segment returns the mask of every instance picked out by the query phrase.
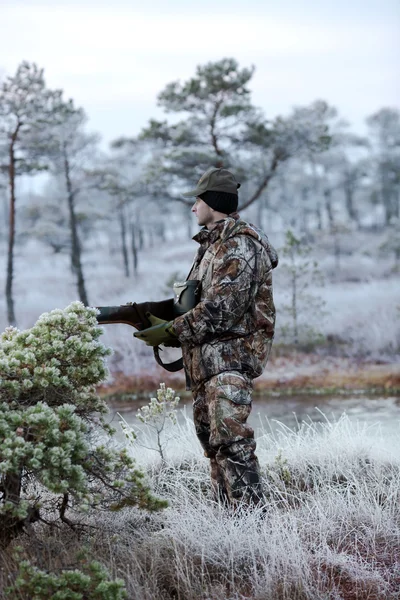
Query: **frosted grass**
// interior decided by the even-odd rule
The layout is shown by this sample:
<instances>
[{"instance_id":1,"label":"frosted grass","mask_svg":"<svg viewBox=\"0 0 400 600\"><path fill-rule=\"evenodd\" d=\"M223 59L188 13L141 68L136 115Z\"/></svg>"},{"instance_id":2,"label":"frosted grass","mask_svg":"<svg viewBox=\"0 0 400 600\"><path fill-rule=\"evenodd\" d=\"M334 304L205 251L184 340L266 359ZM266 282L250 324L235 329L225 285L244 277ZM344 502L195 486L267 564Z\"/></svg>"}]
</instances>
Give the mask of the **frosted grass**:
<instances>
[{"instance_id":1,"label":"frosted grass","mask_svg":"<svg viewBox=\"0 0 400 600\"><path fill-rule=\"evenodd\" d=\"M368 354L377 354L381 351L394 352L400 348L400 287L399 280L394 279L382 282L378 280L362 283L355 286L348 284L322 289L322 296L326 302L326 310L329 315L324 326L324 334L334 334L353 344L353 350L362 351Z\"/></svg>"},{"instance_id":2,"label":"frosted grass","mask_svg":"<svg viewBox=\"0 0 400 600\"><path fill-rule=\"evenodd\" d=\"M195 435L193 422L184 411L176 425L166 426L165 462L154 449L154 440L147 429L131 443L126 444L157 495L168 500L170 506L162 512L149 514L136 508L128 508L116 513L104 513L103 519L80 516L89 527L76 532L65 526L59 531L37 523L18 543L48 571L76 565L76 553L84 548L90 558L101 562L115 575L125 580L129 600L398 600L400 585L400 438L398 431L388 438L379 427L353 422L344 414L337 420L326 419L317 423L310 420L302 422L294 429L264 421L257 439L257 450L264 479L266 503L249 511L244 505L233 511L214 502L211 496L209 466Z\"/></svg>"},{"instance_id":3,"label":"frosted grass","mask_svg":"<svg viewBox=\"0 0 400 600\"><path fill-rule=\"evenodd\" d=\"M129 510L109 518L107 525L119 541L110 553L128 583L130 598L222 599L253 598L257 600L282 599L397 598L400 581L400 566L398 560L400 549L400 518L398 506L400 483L400 446L398 436L387 440L378 428L351 422L345 414L334 423L327 420L323 423L303 422L296 431L283 426L271 433L267 423L258 440L257 451L262 469L267 497L266 504L251 511L242 506L234 514L211 499L208 464L195 437L193 422L187 417L165 433L169 438L164 465L159 461L156 452L143 448L143 443L149 448L154 441L145 434L130 445L130 451L146 472L156 493L169 500L169 508L160 514L144 517L136 510Z\"/></svg>"}]
</instances>

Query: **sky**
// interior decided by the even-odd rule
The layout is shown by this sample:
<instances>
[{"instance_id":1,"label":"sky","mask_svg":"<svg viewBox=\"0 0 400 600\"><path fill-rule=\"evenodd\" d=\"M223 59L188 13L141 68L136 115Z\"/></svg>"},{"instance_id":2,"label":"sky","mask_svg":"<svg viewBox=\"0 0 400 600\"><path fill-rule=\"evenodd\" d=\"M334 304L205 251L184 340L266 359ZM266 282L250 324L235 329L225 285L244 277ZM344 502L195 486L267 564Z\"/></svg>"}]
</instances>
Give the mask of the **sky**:
<instances>
[{"instance_id":1,"label":"sky","mask_svg":"<svg viewBox=\"0 0 400 600\"><path fill-rule=\"evenodd\" d=\"M0 0L0 77L12 75L22 60L34 62L44 69L48 87L60 88L88 113L90 129L102 135L104 144L121 136L136 136L151 118L161 119L166 117L157 104L157 95L170 81L185 81L194 75L197 66L228 57L235 57L241 67L255 66L255 73L249 85L253 103L262 108L269 119L290 113L293 106L305 105L322 98L337 108L342 116L359 132L363 131L365 118L385 106L400 108L400 1L393 0L228 0L192 2L188 0L112 0Z\"/></svg>"}]
</instances>

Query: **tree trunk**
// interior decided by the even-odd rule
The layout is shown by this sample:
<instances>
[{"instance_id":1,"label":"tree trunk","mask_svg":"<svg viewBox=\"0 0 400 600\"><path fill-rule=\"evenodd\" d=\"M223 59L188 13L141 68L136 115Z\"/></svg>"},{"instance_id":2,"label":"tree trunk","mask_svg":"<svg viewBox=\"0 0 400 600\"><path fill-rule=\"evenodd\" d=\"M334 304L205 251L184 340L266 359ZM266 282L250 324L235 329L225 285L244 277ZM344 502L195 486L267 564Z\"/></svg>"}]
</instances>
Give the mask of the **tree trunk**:
<instances>
[{"instance_id":1,"label":"tree trunk","mask_svg":"<svg viewBox=\"0 0 400 600\"><path fill-rule=\"evenodd\" d=\"M266 204L265 200L265 196L261 196L258 202L257 209L257 223L260 228L263 229L263 225L265 209L265 204Z\"/></svg>"},{"instance_id":2,"label":"tree trunk","mask_svg":"<svg viewBox=\"0 0 400 600\"><path fill-rule=\"evenodd\" d=\"M210 132L211 142L217 157L223 157L223 153L218 144L218 137L216 133L216 121L218 113L222 103L222 100L216 101L210 123ZM223 160L220 159L216 161L215 167L219 168L223 167Z\"/></svg>"},{"instance_id":3,"label":"tree trunk","mask_svg":"<svg viewBox=\"0 0 400 600\"><path fill-rule=\"evenodd\" d=\"M81 247L77 227L77 223L75 211L74 193L72 187L70 172L70 166L65 146L63 147L64 160L64 170L66 183L69 214L69 221L71 237L71 262L74 273L77 279L77 288L80 301L87 307L89 303L86 291L81 258Z\"/></svg>"},{"instance_id":4,"label":"tree trunk","mask_svg":"<svg viewBox=\"0 0 400 600\"><path fill-rule=\"evenodd\" d=\"M354 185L349 182L345 182L344 188L345 200L345 204L348 216L353 221L359 226L359 222L358 215L354 206Z\"/></svg>"},{"instance_id":5,"label":"tree trunk","mask_svg":"<svg viewBox=\"0 0 400 600\"><path fill-rule=\"evenodd\" d=\"M308 187L303 187L301 190L301 194L300 217L300 228L303 233L307 236L309 232L308 231L308 227L307 216L309 191Z\"/></svg>"},{"instance_id":6,"label":"tree trunk","mask_svg":"<svg viewBox=\"0 0 400 600\"><path fill-rule=\"evenodd\" d=\"M0 548L5 549L21 531L23 524L23 520L20 519L12 514L12 510L9 509L0 516ZM13 506L18 506L20 499L22 473L21 472L14 474L10 474L4 477L3 486L3 504L10 502Z\"/></svg>"},{"instance_id":7,"label":"tree trunk","mask_svg":"<svg viewBox=\"0 0 400 600\"><path fill-rule=\"evenodd\" d=\"M384 210L385 220L385 225L390 225L393 217L397 217L396 216L397 195L390 177L390 174L384 162L380 167L381 196Z\"/></svg>"},{"instance_id":8,"label":"tree trunk","mask_svg":"<svg viewBox=\"0 0 400 600\"><path fill-rule=\"evenodd\" d=\"M262 180L259 184L252 196L244 203L239 206L238 211L242 211L253 203L261 196L262 192L266 189L275 173L278 167L282 160L279 156L279 154L275 152L271 162L270 168L268 173Z\"/></svg>"},{"instance_id":9,"label":"tree trunk","mask_svg":"<svg viewBox=\"0 0 400 600\"><path fill-rule=\"evenodd\" d=\"M8 200L6 192L5 192L3 196L2 205L2 210L3 216L2 220L4 228L4 235L6 238L6 234L9 224L9 213Z\"/></svg>"},{"instance_id":10,"label":"tree trunk","mask_svg":"<svg viewBox=\"0 0 400 600\"><path fill-rule=\"evenodd\" d=\"M123 201L121 200L118 204L119 222L120 226L121 240L121 247L125 276L129 278L129 263L127 241L127 236L126 221Z\"/></svg>"},{"instance_id":11,"label":"tree trunk","mask_svg":"<svg viewBox=\"0 0 400 600\"><path fill-rule=\"evenodd\" d=\"M293 262L292 279L291 283L292 293L292 307L293 329L293 333L294 343L297 345L299 341L298 328L298 319L297 296L297 278Z\"/></svg>"},{"instance_id":12,"label":"tree trunk","mask_svg":"<svg viewBox=\"0 0 400 600\"><path fill-rule=\"evenodd\" d=\"M400 267L400 247L397 247L394 252L395 258L395 264L394 266L396 271L398 271Z\"/></svg>"},{"instance_id":13,"label":"tree trunk","mask_svg":"<svg viewBox=\"0 0 400 600\"><path fill-rule=\"evenodd\" d=\"M318 231L322 231L323 227L322 218L322 214L321 205L319 201L317 201L316 210L315 208L316 213L317 223L317 229Z\"/></svg>"},{"instance_id":14,"label":"tree trunk","mask_svg":"<svg viewBox=\"0 0 400 600\"><path fill-rule=\"evenodd\" d=\"M133 264L133 272L135 276L137 274L138 264L138 251L136 237L137 239L136 231L136 227L134 223L132 221L131 226L131 248Z\"/></svg>"},{"instance_id":15,"label":"tree trunk","mask_svg":"<svg viewBox=\"0 0 400 600\"><path fill-rule=\"evenodd\" d=\"M26 517L22 518L16 515L12 514L12 508L0 515L0 549L4 550L9 546L11 542L26 532L26 525L37 522L40 517L39 509L33 505L29 505ZM23 472L20 469L17 473L9 474L4 477L2 489L3 493L3 504L10 502L13 505L17 507L20 504Z\"/></svg>"},{"instance_id":16,"label":"tree trunk","mask_svg":"<svg viewBox=\"0 0 400 600\"><path fill-rule=\"evenodd\" d=\"M333 230L334 253L335 261L335 267L337 272L339 272L341 267L341 254L340 237L340 233L337 227L334 227Z\"/></svg>"},{"instance_id":17,"label":"tree trunk","mask_svg":"<svg viewBox=\"0 0 400 600\"><path fill-rule=\"evenodd\" d=\"M391 224L394 218L398 218L399 214L398 209L398 197L396 191L392 188L385 188L382 195L383 197L385 216L385 225L387 226Z\"/></svg>"},{"instance_id":18,"label":"tree trunk","mask_svg":"<svg viewBox=\"0 0 400 600\"><path fill-rule=\"evenodd\" d=\"M142 226L139 224L138 226L137 224L138 240L138 246L139 250L143 250L145 245L145 243L144 234Z\"/></svg>"},{"instance_id":19,"label":"tree trunk","mask_svg":"<svg viewBox=\"0 0 400 600\"><path fill-rule=\"evenodd\" d=\"M14 257L15 235L15 209L16 201L15 188L16 172L15 165L16 161L15 154L15 143L16 143L21 123L18 123L17 127L12 136L9 151L9 181L10 195L9 218L8 254L7 257L7 272L5 293L7 306L7 316L9 325L16 325L16 321L14 307L13 291Z\"/></svg>"},{"instance_id":20,"label":"tree trunk","mask_svg":"<svg viewBox=\"0 0 400 600\"><path fill-rule=\"evenodd\" d=\"M165 223L163 220L159 222L157 226L157 233L159 237L160 241L160 242L164 243L166 241L165 228Z\"/></svg>"},{"instance_id":21,"label":"tree trunk","mask_svg":"<svg viewBox=\"0 0 400 600\"><path fill-rule=\"evenodd\" d=\"M335 225L333 211L331 200L331 190L329 189L325 189L324 192L325 207L327 212L329 227L330 230L333 231Z\"/></svg>"}]
</instances>

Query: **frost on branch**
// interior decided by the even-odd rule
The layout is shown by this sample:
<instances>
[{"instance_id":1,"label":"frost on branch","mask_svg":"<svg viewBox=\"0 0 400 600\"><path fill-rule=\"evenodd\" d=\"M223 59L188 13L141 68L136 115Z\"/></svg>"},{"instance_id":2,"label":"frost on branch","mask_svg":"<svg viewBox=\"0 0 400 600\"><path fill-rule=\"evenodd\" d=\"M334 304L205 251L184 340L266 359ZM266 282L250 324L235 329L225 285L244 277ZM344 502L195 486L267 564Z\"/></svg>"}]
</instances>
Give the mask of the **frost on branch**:
<instances>
[{"instance_id":1,"label":"frost on branch","mask_svg":"<svg viewBox=\"0 0 400 600\"><path fill-rule=\"evenodd\" d=\"M95 392L95 387L108 375L104 360L111 351L98 341L102 331L98 326L96 319L96 309L85 307L81 302L74 302L64 310L58 309L43 314L31 329L20 331L13 327L7 328L0 338L0 400L12 406L15 402L19 405L31 406L41 400L53 407L67 403L75 404L77 412L85 416L94 411L105 412L106 408Z\"/></svg>"},{"instance_id":2,"label":"frost on branch","mask_svg":"<svg viewBox=\"0 0 400 600\"><path fill-rule=\"evenodd\" d=\"M137 446L141 446L158 452L163 463L165 463L165 449L168 443L169 439L165 432L167 423L177 425L177 409L180 399L175 393L172 388L166 388L164 383L160 383L160 387L157 391L157 397L152 397L148 404L137 410L136 415L137 419L144 425L144 428L139 429L129 426L122 418L120 423L127 439L135 442ZM147 437L151 439L155 439L156 447L153 447L151 442L144 441Z\"/></svg>"},{"instance_id":3,"label":"frost on branch","mask_svg":"<svg viewBox=\"0 0 400 600\"><path fill-rule=\"evenodd\" d=\"M105 403L98 397L95 387L106 377L107 370L103 359L111 352L98 341L102 331L97 325L95 309L85 307L81 302L75 302L63 310L59 309L43 314L32 328L22 332L10 326L0 337L0 546L6 547L24 529L25 525L41 519L44 498L53 500L46 507L46 520L59 520L72 524L69 514L72 509L79 512L95 509L115 510L132 505L151 510L160 508L166 504L152 497L143 479L143 474L135 468L134 462L125 451L107 447L106 442L110 432L100 415L108 411ZM93 432L102 433L103 445L94 446Z\"/></svg>"}]
</instances>

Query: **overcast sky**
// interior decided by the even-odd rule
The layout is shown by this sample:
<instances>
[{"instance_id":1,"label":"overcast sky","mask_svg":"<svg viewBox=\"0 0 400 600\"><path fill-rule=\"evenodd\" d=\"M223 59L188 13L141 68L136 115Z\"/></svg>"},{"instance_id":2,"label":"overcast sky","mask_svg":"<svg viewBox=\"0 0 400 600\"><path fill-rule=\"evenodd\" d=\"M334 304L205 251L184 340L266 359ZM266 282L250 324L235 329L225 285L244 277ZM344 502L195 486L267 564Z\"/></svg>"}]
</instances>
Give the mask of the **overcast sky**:
<instances>
[{"instance_id":1,"label":"overcast sky","mask_svg":"<svg viewBox=\"0 0 400 600\"><path fill-rule=\"evenodd\" d=\"M107 0L0 0L0 75L13 74L21 60L33 61L44 68L48 86L60 88L80 106L84 107L90 119L90 128L102 134L105 142L123 135L136 135L150 118L161 118L163 114L156 104L157 95L169 81L184 80L194 75L197 65L227 57L236 58L241 67L253 65L257 68L250 85L254 104L263 108L268 117L289 113L292 106L308 104L318 98L325 99L337 108L359 131L366 116L384 106L400 107L400 0L203 0L194 3L189 0Z\"/></svg>"}]
</instances>

